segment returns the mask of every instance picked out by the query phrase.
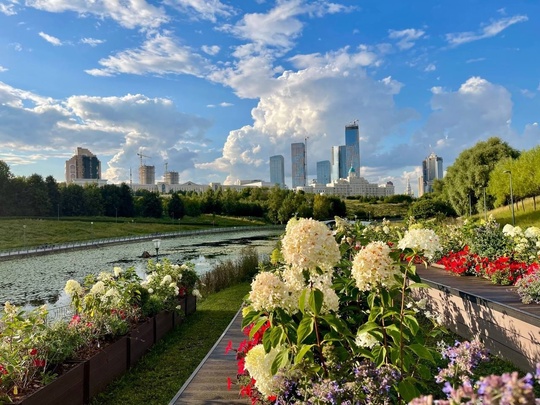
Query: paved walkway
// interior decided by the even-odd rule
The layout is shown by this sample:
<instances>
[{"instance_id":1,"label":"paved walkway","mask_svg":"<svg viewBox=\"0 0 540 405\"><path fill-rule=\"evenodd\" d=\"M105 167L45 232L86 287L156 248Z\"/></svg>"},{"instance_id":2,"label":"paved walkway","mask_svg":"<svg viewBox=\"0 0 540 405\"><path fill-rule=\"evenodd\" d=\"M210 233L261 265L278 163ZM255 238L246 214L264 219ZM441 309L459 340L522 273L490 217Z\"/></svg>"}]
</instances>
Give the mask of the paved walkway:
<instances>
[{"instance_id":1,"label":"paved walkway","mask_svg":"<svg viewBox=\"0 0 540 405\"><path fill-rule=\"evenodd\" d=\"M241 331L242 316L240 310L231 322L228 327L217 342L169 404L170 405L195 404L217 404L246 405L250 404L249 398L240 398L238 386L233 384L236 380L237 371L236 352L232 350L226 354L225 351L229 341L232 341L232 347L237 348L239 343L245 339L245 335ZM227 378L230 377L233 382L231 390L227 390Z\"/></svg>"}]
</instances>

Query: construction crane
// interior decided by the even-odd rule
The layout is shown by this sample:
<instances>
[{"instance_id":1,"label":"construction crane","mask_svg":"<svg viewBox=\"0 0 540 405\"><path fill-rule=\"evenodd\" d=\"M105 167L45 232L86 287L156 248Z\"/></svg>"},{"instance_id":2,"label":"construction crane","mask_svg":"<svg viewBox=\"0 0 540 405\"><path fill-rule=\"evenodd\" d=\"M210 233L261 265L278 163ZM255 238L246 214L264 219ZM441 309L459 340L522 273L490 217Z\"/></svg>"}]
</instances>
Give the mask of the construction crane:
<instances>
[{"instance_id":1,"label":"construction crane","mask_svg":"<svg viewBox=\"0 0 540 405\"><path fill-rule=\"evenodd\" d=\"M141 153L137 153L137 154L140 158L140 165L142 168L143 164L143 157L148 158L150 158L150 156L144 155Z\"/></svg>"}]
</instances>

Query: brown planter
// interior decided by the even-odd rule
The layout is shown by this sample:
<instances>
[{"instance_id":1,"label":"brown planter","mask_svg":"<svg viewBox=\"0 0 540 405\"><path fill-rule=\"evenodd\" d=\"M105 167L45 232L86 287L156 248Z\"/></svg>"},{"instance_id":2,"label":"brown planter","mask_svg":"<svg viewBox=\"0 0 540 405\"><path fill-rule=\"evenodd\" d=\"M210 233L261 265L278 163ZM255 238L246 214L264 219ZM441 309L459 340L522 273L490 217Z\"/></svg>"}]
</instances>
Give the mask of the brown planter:
<instances>
[{"instance_id":1,"label":"brown planter","mask_svg":"<svg viewBox=\"0 0 540 405\"><path fill-rule=\"evenodd\" d=\"M101 392L108 384L125 373L128 368L129 359L128 355L129 345L129 338L125 336L105 347L98 353L89 359L86 363L87 385L85 388L85 401L89 403L89 399Z\"/></svg>"},{"instance_id":2,"label":"brown planter","mask_svg":"<svg viewBox=\"0 0 540 405\"><path fill-rule=\"evenodd\" d=\"M155 343L162 339L165 334L172 330L173 326L173 311L163 311L159 313L154 317L155 324L154 322L154 337Z\"/></svg>"},{"instance_id":3,"label":"brown planter","mask_svg":"<svg viewBox=\"0 0 540 405\"><path fill-rule=\"evenodd\" d=\"M129 339L129 365L130 367L137 363L140 359L154 344L154 318L149 318L149 319L135 327L130 333L128 337Z\"/></svg>"},{"instance_id":4,"label":"brown planter","mask_svg":"<svg viewBox=\"0 0 540 405\"><path fill-rule=\"evenodd\" d=\"M185 314L188 315L194 313L196 310L196 304L197 300L196 296L192 295L188 295L184 298L186 299L185 306Z\"/></svg>"},{"instance_id":5,"label":"brown planter","mask_svg":"<svg viewBox=\"0 0 540 405\"><path fill-rule=\"evenodd\" d=\"M78 364L66 372L62 374L56 379L49 384L31 394L15 404L28 405L79 405L84 403L84 390L85 368L85 363L83 362Z\"/></svg>"}]
</instances>

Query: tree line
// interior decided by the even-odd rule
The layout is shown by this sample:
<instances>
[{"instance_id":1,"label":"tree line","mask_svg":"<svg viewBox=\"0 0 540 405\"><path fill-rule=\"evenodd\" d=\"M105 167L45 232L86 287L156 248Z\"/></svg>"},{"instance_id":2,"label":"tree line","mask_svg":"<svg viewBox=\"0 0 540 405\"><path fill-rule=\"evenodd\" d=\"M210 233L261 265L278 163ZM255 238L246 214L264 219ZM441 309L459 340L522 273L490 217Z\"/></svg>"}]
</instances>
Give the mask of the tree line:
<instances>
[{"instance_id":1,"label":"tree line","mask_svg":"<svg viewBox=\"0 0 540 405\"><path fill-rule=\"evenodd\" d=\"M285 223L293 216L314 218L323 220L346 215L345 203L338 197L283 190L278 187L270 188L247 188L240 190L219 188L215 190L210 188L204 192L179 192L168 194L162 194L141 190L133 192L125 182L119 185L113 184L102 186L59 183L51 175L44 178L38 174L27 176L14 176L6 163L0 160L0 217L14 216L33 217L70 217L93 216L122 217L126 218L137 217L165 218L180 219L187 215L194 217L204 214L210 214L264 218L273 223Z\"/></svg>"}]
</instances>

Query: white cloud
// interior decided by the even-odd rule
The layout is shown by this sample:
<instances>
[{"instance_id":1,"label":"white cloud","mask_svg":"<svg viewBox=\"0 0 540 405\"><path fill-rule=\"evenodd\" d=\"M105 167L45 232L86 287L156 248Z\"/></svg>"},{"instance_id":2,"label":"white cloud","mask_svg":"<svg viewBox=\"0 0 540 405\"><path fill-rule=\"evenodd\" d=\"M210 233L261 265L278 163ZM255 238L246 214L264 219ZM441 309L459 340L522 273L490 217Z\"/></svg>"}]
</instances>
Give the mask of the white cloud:
<instances>
[{"instance_id":1,"label":"white cloud","mask_svg":"<svg viewBox=\"0 0 540 405\"><path fill-rule=\"evenodd\" d=\"M208 71L207 61L201 56L193 51L188 47L183 47L176 43L174 38L166 32L162 34L156 33L149 38L138 48L125 50L116 54L100 60L99 64L104 67L100 69L87 69L86 73L96 76L109 76L121 73L143 75L148 73L160 75L169 74L187 74L200 77Z\"/></svg>"},{"instance_id":2,"label":"white cloud","mask_svg":"<svg viewBox=\"0 0 540 405\"><path fill-rule=\"evenodd\" d=\"M486 60L486 58L474 58L466 60L466 63L473 63L480 62Z\"/></svg>"},{"instance_id":3,"label":"white cloud","mask_svg":"<svg viewBox=\"0 0 540 405\"><path fill-rule=\"evenodd\" d=\"M0 73L3 72L8 71L8 69L0 65Z\"/></svg>"},{"instance_id":4,"label":"white cloud","mask_svg":"<svg viewBox=\"0 0 540 405\"><path fill-rule=\"evenodd\" d=\"M204 52L210 55L215 55L220 52L220 47L216 45L211 46L205 45L204 44L201 48L203 51Z\"/></svg>"},{"instance_id":5,"label":"white cloud","mask_svg":"<svg viewBox=\"0 0 540 405\"><path fill-rule=\"evenodd\" d=\"M534 98L536 95L536 93L530 90L526 89L521 89L520 92L524 97L530 98Z\"/></svg>"},{"instance_id":6,"label":"white cloud","mask_svg":"<svg viewBox=\"0 0 540 405\"><path fill-rule=\"evenodd\" d=\"M43 32L39 32L39 36L41 37L48 42L55 46L62 46L62 41L59 39L53 36L47 34Z\"/></svg>"},{"instance_id":7,"label":"white cloud","mask_svg":"<svg viewBox=\"0 0 540 405\"><path fill-rule=\"evenodd\" d=\"M426 72L431 72L436 70L437 68L435 64L431 63L429 64L428 64L424 70Z\"/></svg>"},{"instance_id":8,"label":"white cloud","mask_svg":"<svg viewBox=\"0 0 540 405\"><path fill-rule=\"evenodd\" d=\"M77 13L83 17L87 15L94 15L100 18L109 18L115 21L123 27L132 29L137 27L146 28L156 28L168 21L168 17L162 7L156 7L143 0L119 1L99 0L92 1L82 0L26 0L26 5L38 9L50 12L59 13L67 11L72 11Z\"/></svg>"},{"instance_id":9,"label":"white cloud","mask_svg":"<svg viewBox=\"0 0 540 405\"><path fill-rule=\"evenodd\" d=\"M11 16L17 14L15 10L15 6L18 2L15 0L9 0L6 2L0 2L0 13L4 14L7 16Z\"/></svg>"},{"instance_id":10,"label":"white cloud","mask_svg":"<svg viewBox=\"0 0 540 405\"><path fill-rule=\"evenodd\" d=\"M223 3L218 0L208 0L204 1L196 0L166 0L166 4L186 13L191 13L194 17L215 22L217 21L217 17L230 17L236 14L236 13L233 7Z\"/></svg>"},{"instance_id":11,"label":"white cloud","mask_svg":"<svg viewBox=\"0 0 540 405\"><path fill-rule=\"evenodd\" d=\"M425 35L425 31L416 29L409 28L411 29L406 29L398 31L394 30L389 30L389 39L398 39L397 45L400 50L406 50L411 48L415 45L415 41L421 38Z\"/></svg>"},{"instance_id":12,"label":"white cloud","mask_svg":"<svg viewBox=\"0 0 540 405\"><path fill-rule=\"evenodd\" d=\"M194 164L196 159L208 159L208 145L204 135L211 124L205 119L180 112L171 100L163 98L151 98L138 94L119 97L105 97L73 96L63 100L56 100L15 88L0 82L0 116L5 117L0 128L0 148L4 150L14 149L28 153L40 153L44 150L53 149L57 153L71 155L76 146L85 145L102 159L103 167L108 167L103 177L115 182L129 180L129 166L137 167L137 153L141 148L152 157L152 163L161 168L164 160L168 160L171 169L185 174L185 179L196 179ZM102 156L110 156L108 163Z\"/></svg>"},{"instance_id":13,"label":"white cloud","mask_svg":"<svg viewBox=\"0 0 540 405\"><path fill-rule=\"evenodd\" d=\"M497 35L507 28L515 24L528 21L528 17L524 15L518 15L511 17L503 18L486 25L476 32L470 32L452 33L446 34L446 39L449 44L455 46L470 42L492 37Z\"/></svg>"},{"instance_id":14,"label":"white cloud","mask_svg":"<svg viewBox=\"0 0 540 405\"><path fill-rule=\"evenodd\" d=\"M226 102L223 102L219 104L222 107L230 107L234 105L234 104Z\"/></svg>"},{"instance_id":15,"label":"white cloud","mask_svg":"<svg viewBox=\"0 0 540 405\"><path fill-rule=\"evenodd\" d=\"M89 45L93 47L106 42L107 41L99 39L91 38L82 38L80 41L81 43Z\"/></svg>"}]
</instances>

